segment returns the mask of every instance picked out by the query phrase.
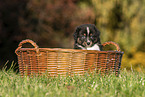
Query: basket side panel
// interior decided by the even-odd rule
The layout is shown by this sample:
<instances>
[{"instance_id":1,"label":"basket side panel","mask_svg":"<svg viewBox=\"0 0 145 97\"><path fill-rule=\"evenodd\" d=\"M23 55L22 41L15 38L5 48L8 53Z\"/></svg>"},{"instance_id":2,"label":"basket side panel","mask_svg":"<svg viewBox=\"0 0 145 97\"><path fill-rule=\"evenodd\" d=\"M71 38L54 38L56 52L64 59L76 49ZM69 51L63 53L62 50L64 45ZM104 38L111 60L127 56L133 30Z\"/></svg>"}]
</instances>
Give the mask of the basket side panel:
<instances>
[{"instance_id":1,"label":"basket side panel","mask_svg":"<svg viewBox=\"0 0 145 97\"><path fill-rule=\"evenodd\" d=\"M106 73L108 74L115 71L116 61L116 53L108 53L107 60L107 68Z\"/></svg>"},{"instance_id":2,"label":"basket side panel","mask_svg":"<svg viewBox=\"0 0 145 97\"><path fill-rule=\"evenodd\" d=\"M114 72L116 75L118 73L118 69L119 63L118 65L119 60L119 56L118 53L111 53L108 60L109 60L109 66L112 68L109 68L110 72Z\"/></svg>"},{"instance_id":3,"label":"basket side panel","mask_svg":"<svg viewBox=\"0 0 145 97\"><path fill-rule=\"evenodd\" d=\"M69 76L70 70L70 65L69 67L70 63L70 53L68 52L58 52L57 55L58 53L57 60L57 75L61 75L66 76L68 74Z\"/></svg>"},{"instance_id":4,"label":"basket side panel","mask_svg":"<svg viewBox=\"0 0 145 97\"><path fill-rule=\"evenodd\" d=\"M55 52L47 51L47 70L48 76L57 76L57 55L58 57L57 52Z\"/></svg>"},{"instance_id":5,"label":"basket side panel","mask_svg":"<svg viewBox=\"0 0 145 97\"><path fill-rule=\"evenodd\" d=\"M120 71L121 64L122 54L123 53L117 53L116 56L116 60L115 73L117 75L119 75Z\"/></svg>"},{"instance_id":6,"label":"basket side panel","mask_svg":"<svg viewBox=\"0 0 145 97\"><path fill-rule=\"evenodd\" d=\"M61 75L62 76L66 76L67 74L70 75L71 71L71 65L70 67L71 59L70 61L71 53L70 52L66 52L54 51L47 51L47 71L49 76L56 76Z\"/></svg>"},{"instance_id":7,"label":"basket side panel","mask_svg":"<svg viewBox=\"0 0 145 97\"><path fill-rule=\"evenodd\" d=\"M99 70L98 69L99 73L103 73L101 74L106 73L107 63L107 57L108 57L106 53L99 53L99 64L96 64L99 66L96 66L100 68L98 68Z\"/></svg>"},{"instance_id":8,"label":"basket side panel","mask_svg":"<svg viewBox=\"0 0 145 97\"><path fill-rule=\"evenodd\" d=\"M24 76L24 70L23 65L24 67L22 59L22 52L18 52L17 58L18 58L19 69L21 76Z\"/></svg>"},{"instance_id":9,"label":"basket side panel","mask_svg":"<svg viewBox=\"0 0 145 97\"><path fill-rule=\"evenodd\" d=\"M121 64L122 59L123 55L123 53L120 53L119 56L119 61L118 72L118 76L120 74Z\"/></svg>"},{"instance_id":10,"label":"basket side panel","mask_svg":"<svg viewBox=\"0 0 145 97\"><path fill-rule=\"evenodd\" d=\"M38 70L37 64L38 66L37 57L36 51L32 50L34 51L29 51L27 54L27 55L29 59L27 60L29 60L29 64L31 69L30 70L30 74L33 75L38 75L39 71Z\"/></svg>"},{"instance_id":11,"label":"basket side panel","mask_svg":"<svg viewBox=\"0 0 145 97\"><path fill-rule=\"evenodd\" d=\"M72 53L71 64L70 63L71 69L71 73L70 74L71 76L76 75L83 75L85 72L85 60L86 54L81 52L74 52L76 53Z\"/></svg>"},{"instance_id":12,"label":"basket side panel","mask_svg":"<svg viewBox=\"0 0 145 97\"><path fill-rule=\"evenodd\" d=\"M37 54L35 50L27 50L25 51L20 51L19 50L18 55L19 69L22 76L26 75L30 76L31 75L38 75L46 71L46 68L45 69L44 66L46 67L45 64L43 63L45 63L44 59L41 55L41 54L38 54ZM42 52L43 57L44 55L43 54Z\"/></svg>"},{"instance_id":13,"label":"basket side panel","mask_svg":"<svg viewBox=\"0 0 145 97\"><path fill-rule=\"evenodd\" d=\"M23 59L21 60L23 60L24 74L24 75L28 75L28 77L31 73L31 66L28 53L27 51L25 52L26 51L22 52Z\"/></svg>"},{"instance_id":14,"label":"basket side panel","mask_svg":"<svg viewBox=\"0 0 145 97\"><path fill-rule=\"evenodd\" d=\"M105 59L107 60L106 65L106 73L108 74L112 72L114 72L117 76L120 69L120 63L121 65L120 59L120 55L121 57L120 53L116 52L114 52L106 54L109 56Z\"/></svg>"},{"instance_id":15,"label":"basket side panel","mask_svg":"<svg viewBox=\"0 0 145 97\"><path fill-rule=\"evenodd\" d=\"M87 53L86 58L85 65L86 63L86 70L90 73L96 70L97 66L96 61L95 63L97 56L97 55L93 53Z\"/></svg>"},{"instance_id":16,"label":"basket side panel","mask_svg":"<svg viewBox=\"0 0 145 97\"><path fill-rule=\"evenodd\" d=\"M37 61L38 65L37 63L38 71L39 75L46 74L47 72L47 55L46 51L40 51L37 55Z\"/></svg>"},{"instance_id":17,"label":"basket side panel","mask_svg":"<svg viewBox=\"0 0 145 97\"><path fill-rule=\"evenodd\" d=\"M19 64L20 71L22 72L22 75L30 75L31 73L31 66L29 58L29 55L27 51L20 51L21 60L21 64Z\"/></svg>"}]
</instances>

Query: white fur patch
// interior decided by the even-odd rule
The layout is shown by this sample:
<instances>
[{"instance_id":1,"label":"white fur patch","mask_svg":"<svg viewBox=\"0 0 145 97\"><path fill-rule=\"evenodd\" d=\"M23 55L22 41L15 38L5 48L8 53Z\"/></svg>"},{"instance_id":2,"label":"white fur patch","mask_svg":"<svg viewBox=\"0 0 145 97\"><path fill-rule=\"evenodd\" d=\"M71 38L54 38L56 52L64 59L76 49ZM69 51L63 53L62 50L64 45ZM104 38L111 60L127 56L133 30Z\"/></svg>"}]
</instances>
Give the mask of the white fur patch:
<instances>
[{"instance_id":1,"label":"white fur patch","mask_svg":"<svg viewBox=\"0 0 145 97\"><path fill-rule=\"evenodd\" d=\"M75 44L83 50L96 50L100 51L100 47L96 44L92 47L89 47L85 48L82 46L77 44Z\"/></svg>"},{"instance_id":2,"label":"white fur patch","mask_svg":"<svg viewBox=\"0 0 145 97\"><path fill-rule=\"evenodd\" d=\"M100 51L100 47L96 44L95 45L91 47L87 47L87 50L96 50Z\"/></svg>"},{"instance_id":3,"label":"white fur patch","mask_svg":"<svg viewBox=\"0 0 145 97\"><path fill-rule=\"evenodd\" d=\"M89 36L90 31L88 26L87 29L87 33Z\"/></svg>"},{"instance_id":4,"label":"white fur patch","mask_svg":"<svg viewBox=\"0 0 145 97\"><path fill-rule=\"evenodd\" d=\"M90 30L88 26L87 28L87 42L90 42L89 37Z\"/></svg>"}]
</instances>

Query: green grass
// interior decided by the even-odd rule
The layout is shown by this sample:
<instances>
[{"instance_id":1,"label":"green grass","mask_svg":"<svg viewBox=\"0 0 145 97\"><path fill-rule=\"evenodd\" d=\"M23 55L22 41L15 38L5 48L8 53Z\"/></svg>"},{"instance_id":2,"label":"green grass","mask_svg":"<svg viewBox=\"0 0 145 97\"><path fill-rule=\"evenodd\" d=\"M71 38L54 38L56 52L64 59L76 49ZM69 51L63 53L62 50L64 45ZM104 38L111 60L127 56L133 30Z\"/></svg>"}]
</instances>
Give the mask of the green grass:
<instances>
[{"instance_id":1,"label":"green grass","mask_svg":"<svg viewBox=\"0 0 145 97\"><path fill-rule=\"evenodd\" d=\"M112 75L106 76L96 75L98 74L81 76L67 77L48 78L46 77L34 77L32 78L28 77L24 77L22 78L19 74L15 74L15 73L11 71L13 70L7 71L2 70L1 72L0 70L0 97L48 97L145 97L145 74L143 73L132 72L128 72L125 70L121 71L121 73L118 78L112 74Z\"/></svg>"}]
</instances>

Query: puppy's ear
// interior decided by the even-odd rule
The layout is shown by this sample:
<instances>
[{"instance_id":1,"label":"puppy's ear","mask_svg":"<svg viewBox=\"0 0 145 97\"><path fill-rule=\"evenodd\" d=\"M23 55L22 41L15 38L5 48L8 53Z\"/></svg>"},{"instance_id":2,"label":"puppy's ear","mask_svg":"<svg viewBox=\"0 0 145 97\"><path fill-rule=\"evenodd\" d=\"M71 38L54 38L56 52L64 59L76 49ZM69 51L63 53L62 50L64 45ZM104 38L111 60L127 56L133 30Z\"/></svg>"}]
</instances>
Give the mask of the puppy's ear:
<instances>
[{"instance_id":1,"label":"puppy's ear","mask_svg":"<svg viewBox=\"0 0 145 97\"><path fill-rule=\"evenodd\" d=\"M97 35L97 43L101 44L100 37L100 32L96 27L94 24L94 29ZM101 47L100 46L100 48L101 48Z\"/></svg>"},{"instance_id":2,"label":"puppy's ear","mask_svg":"<svg viewBox=\"0 0 145 97\"><path fill-rule=\"evenodd\" d=\"M97 32L97 36L99 37L100 36L100 32L93 23L95 31Z\"/></svg>"},{"instance_id":3,"label":"puppy's ear","mask_svg":"<svg viewBox=\"0 0 145 97\"><path fill-rule=\"evenodd\" d=\"M75 42L77 40L80 29L81 28L77 27L73 35L74 37Z\"/></svg>"}]
</instances>

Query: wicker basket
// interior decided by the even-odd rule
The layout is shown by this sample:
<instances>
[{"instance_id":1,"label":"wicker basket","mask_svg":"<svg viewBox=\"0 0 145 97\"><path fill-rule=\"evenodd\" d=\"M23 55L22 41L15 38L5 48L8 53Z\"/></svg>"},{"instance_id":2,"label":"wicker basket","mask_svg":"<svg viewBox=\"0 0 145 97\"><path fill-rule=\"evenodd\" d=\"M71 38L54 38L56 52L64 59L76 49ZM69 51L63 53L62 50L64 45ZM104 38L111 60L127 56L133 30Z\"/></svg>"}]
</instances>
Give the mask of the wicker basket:
<instances>
[{"instance_id":1,"label":"wicker basket","mask_svg":"<svg viewBox=\"0 0 145 97\"><path fill-rule=\"evenodd\" d=\"M114 51L105 51L85 50L70 49L50 48L39 48L37 44L31 40L27 39L20 42L20 43L15 51L16 55L17 53L19 68L20 72L22 76L27 75L39 75L46 74L49 76L59 76L57 75L66 76L66 75L73 76L74 74L83 75L87 72L94 72L94 71L98 73L107 74L111 72L115 72L116 75L118 75L120 69L123 52L121 52L119 47L116 43L112 42L106 42L103 44L102 45L104 46L109 44L113 44L116 48L118 50ZM35 47L33 48L22 48L22 45L26 43L29 43Z\"/></svg>"}]
</instances>

